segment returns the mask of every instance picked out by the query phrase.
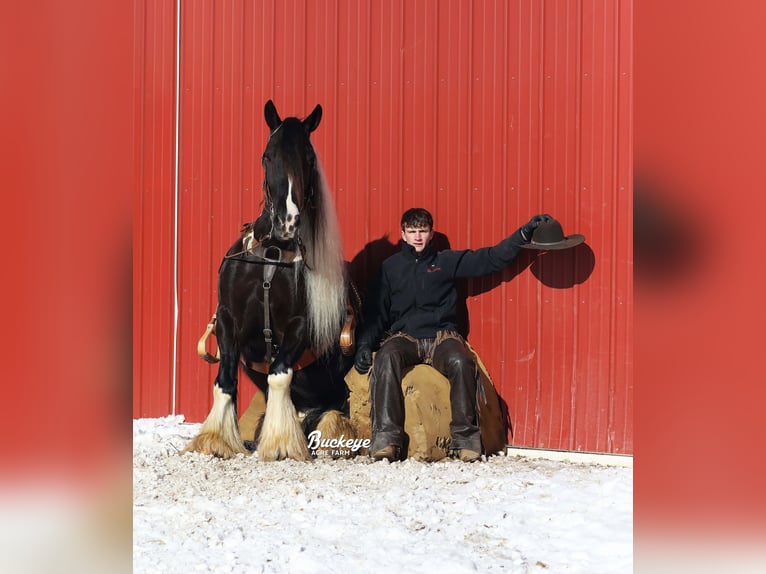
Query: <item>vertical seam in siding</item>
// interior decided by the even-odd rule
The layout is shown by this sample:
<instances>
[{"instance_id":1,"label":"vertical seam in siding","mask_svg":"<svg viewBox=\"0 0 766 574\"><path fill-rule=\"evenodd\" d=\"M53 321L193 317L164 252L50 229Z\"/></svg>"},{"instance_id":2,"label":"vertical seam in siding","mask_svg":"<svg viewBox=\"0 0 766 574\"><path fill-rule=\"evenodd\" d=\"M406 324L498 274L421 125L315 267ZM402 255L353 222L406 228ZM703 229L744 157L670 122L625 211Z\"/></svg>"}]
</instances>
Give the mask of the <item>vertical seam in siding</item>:
<instances>
[{"instance_id":1,"label":"vertical seam in siding","mask_svg":"<svg viewBox=\"0 0 766 574\"><path fill-rule=\"evenodd\" d=\"M627 132L627 142L619 148L624 152L627 170L625 184L626 196L630 206L629 214L632 213L632 208L633 152L632 146L634 129L633 110L633 57L634 51L632 26L625 26L629 31L622 35L622 24L618 29L620 37L621 61L626 49L629 60L628 67L629 81L620 99L625 101L627 105L627 110L623 120L627 127L622 128L623 133ZM632 452L633 437L632 426L632 417L627 416L631 409L632 401L632 393L631 388L628 384L632 371L627 363L632 360L631 341L633 321L633 263L631 258L626 286L629 295L628 300L630 304L625 319L626 323L624 327L625 371L625 395L623 399L624 414L622 443L624 452ZM625 0L624 6L627 12L628 22L632 24L633 18L633 0ZM631 233L627 237L631 250L626 254L630 257L632 253ZM619 85L622 91L622 81ZM622 23L623 17L619 20Z\"/></svg>"},{"instance_id":2,"label":"vertical seam in siding","mask_svg":"<svg viewBox=\"0 0 766 574\"><path fill-rule=\"evenodd\" d=\"M502 17L502 65L498 66L498 70L502 70L503 94L501 109L502 126L501 137L502 160L500 164L501 176L501 189L510 190L509 179L509 156L511 132L508 128L509 60L509 16L510 10L507 4L502 4ZM506 361L502 349L508 348L508 329L500 329L500 351L499 378L498 383L505 388ZM501 317L508 317L508 301L511 288L510 281L505 280L501 281ZM501 200L504 227L502 233L508 234L507 222L504 217L508 214L510 193L503 193Z\"/></svg>"},{"instance_id":3,"label":"vertical seam in siding","mask_svg":"<svg viewBox=\"0 0 766 574\"><path fill-rule=\"evenodd\" d=\"M308 44L307 35L309 6L307 0L304 0L303 5L303 28L302 32L299 36L302 42L303 81L301 86L302 100L300 107L298 109L302 110L302 113L308 115L311 109L309 106L313 105L308 100L308 82L309 78L308 65Z\"/></svg>"},{"instance_id":4,"label":"vertical seam in siding","mask_svg":"<svg viewBox=\"0 0 766 574\"><path fill-rule=\"evenodd\" d=\"M468 11L469 22L468 23L468 46L470 53L467 60L468 74L468 89L466 95L467 100L466 104L468 112L468 124L466 127L466 135L468 155L467 168L466 167L469 198L473 197L473 141L472 137L473 131L474 113L473 109L474 71L473 65L474 57L474 47L473 43L474 35L474 5ZM467 213L466 220L467 224L466 235L468 239L468 248L473 248L472 233L472 202L470 198L466 209Z\"/></svg>"},{"instance_id":5,"label":"vertical seam in siding","mask_svg":"<svg viewBox=\"0 0 766 574\"><path fill-rule=\"evenodd\" d=\"M434 7L434 16L432 21L435 22L434 29L434 37L432 45L434 49L434 55L433 76L434 88L432 96L432 111L434 115L433 128L433 141L438 143L440 122L438 121L439 103L439 91L440 87L439 76L439 34L440 28L439 24L440 20L439 6L438 1ZM434 200L433 204L436 214L440 206L439 181L439 150L438 145L433 145L431 157L432 161L432 176Z\"/></svg>"},{"instance_id":6,"label":"vertical seam in siding","mask_svg":"<svg viewBox=\"0 0 766 574\"><path fill-rule=\"evenodd\" d=\"M245 6L243 3L239 12L240 19L239 42L239 80L237 88L239 109L237 126L238 126L238 136L239 156L238 169L239 173L238 188L240 222L250 217L249 213L245 214L245 198L244 194L245 184L246 162L250 160L245 157L245 128L244 121L245 113L244 109L247 102L246 89L246 80L245 51L246 47L245 34Z\"/></svg>"},{"instance_id":7,"label":"vertical seam in siding","mask_svg":"<svg viewBox=\"0 0 766 574\"><path fill-rule=\"evenodd\" d=\"M544 83L545 37L544 31L545 25L545 3L541 1L539 17L539 35L538 44L539 50L537 107L539 112L537 129L538 133L538 173L537 188L538 205L542 205L540 190L543 178L544 160L543 154L544 138L544 112L543 108L544 98ZM536 362L535 385L535 415L533 436L534 446L547 446L539 443L541 419L542 413L542 357ZM542 282L536 282L537 316L536 349L542 349L542 318L543 312L542 289ZM530 72L533 68L533 56L530 52ZM529 17L533 17L532 12ZM528 193L532 193L531 188Z\"/></svg>"},{"instance_id":8,"label":"vertical seam in siding","mask_svg":"<svg viewBox=\"0 0 766 574\"><path fill-rule=\"evenodd\" d=\"M132 243L133 253L133 305L139 312L133 312L133 388L138 388L138 400L134 390L133 403L133 417L139 416L144 410L144 347L146 322L143 291L146 273L144 263L145 255L144 218L144 194L146 171L146 142L145 121L146 63L148 51L146 47L146 5L135 2L134 7L133 70L133 126L136 173L134 194L133 223L134 235Z\"/></svg>"},{"instance_id":9,"label":"vertical seam in siding","mask_svg":"<svg viewBox=\"0 0 766 574\"><path fill-rule=\"evenodd\" d=\"M367 77L367 111L366 115L367 123L367 154L365 158L367 171L367 177L365 195L369 204L369 200L373 195L371 182L372 176L372 140L369 136L372 132L372 103L375 97L372 87L372 73L373 67L372 54L373 22L372 9L368 7L367 16L367 37L369 40L367 44L367 68L369 71ZM370 216L373 210L367 209L367 217L358 219L364 223L362 236L366 243L371 235ZM383 72L381 69L378 81L378 86L379 94L383 94ZM382 26L381 27L381 39L383 35ZM381 110L376 110L379 114ZM348 239L347 235L344 240Z\"/></svg>"},{"instance_id":10,"label":"vertical seam in siding","mask_svg":"<svg viewBox=\"0 0 766 574\"><path fill-rule=\"evenodd\" d=\"M580 187L582 151L581 107L582 103L582 76L583 10L582 1L578 0L576 7L576 24L575 31L576 37L575 44L576 48L575 59L575 100L573 124L575 132L574 143L574 176L575 216L574 220L579 226L581 213L581 196ZM578 363L578 356L580 348L579 325L580 314L579 310L580 286L576 281L573 287L573 300L572 313L573 337L571 381L570 430L570 449L577 450L578 427L577 423ZM579 259L574 257L574 276L579 278Z\"/></svg>"},{"instance_id":11,"label":"vertical seam in siding","mask_svg":"<svg viewBox=\"0 0 766 574\"><path fill-rule=\"evenodd\" d=\"M174 176L173 239L174 243L173 252L173 289L174 307L173 330L173 348L172 387L171 414L176 415L177 387L178 352L179 318L179 292L178 283L179 261L178 227L179 211L179 139L180 123L179 119L180 101L180 33L181 11L181 0L176 0L175 53L175 61L174 128Z\"/></svg>"},{"instance_id":12,"label":"vertical seam in siding","mask_svg":"<svg viewBox=\"0 0 766 574\"><path fill-rule=\"evenodd\" d=\"M400 33L399 60L399 107L400 111L399 115L399 141L404 143L404 126L405 122L404 118L405 96L405 80L406 76L405 67L406 27L406 13L404 7L405 0L401 0L399 4L401 22ZM403 208L404 196L404 166L405 146L400 144L398 161L399 167L399 211L401 212Z\"/></svg>"},{"instance_id":13,"label":"vertical seam in siding","mask_svg":"<svg viewBox=\"0 0 766 574\"><path fill-rule=\"evenodd\" d=\"M372 104L374 97L374 91L372 87L373 53L372 43L373 31L373 11L372 7L368 5L366 13L366 25L367 35L365 47L366 51L367 73L366 77L367 85L367 97L365 114L366 122L366 131L364 143L365 147L365 163L366 175L364 183L365 189L364 197L368 198L372 196L372 187L371 183L373 168L373 160L372 139L370 135L372 132ZM369 216L363 219L364 225L364 236L369 238L370 232L370 221ZM378 81L378 93L382 93L382 74ZM344 243L349 240L348 236L344 236ZM373 211L368 209L368 212Z\"/></svg>"},{"instance_id":14,"label":"vertical seam in siding","mask_svg":"<svg viewBox=\"0 0 766 574\"><path fill-rule=\"evenodd\" d=\"M340 28L339 22L340 18L340 10L339 3L335 1L334 6L333 22L336 30L333 47L334 51L335 73L332 84L332 99L334 112L338 117L339 103L338 76L340 69L340 35L338 32ZM339 139L338 134L339 131L337 119L331 123L331 128L332 132L330 145L332 149L330 161L327 165L332 171L334 182L338 183L338 143ZM333 192L340 186L333 187Z\"/></svg>"},{"instance_id":15,"label":"vertical seam in siding","mask_svg":"<svg viewBox=\"0 0 766 574\"><path fill-rule=\"evenodd\" d=\"M606 452L614 452L614 416L616 387L615 383L616 369L617 296L617 271L619 262L616 256L618 251L617 236L613 222L611 238L611 251L613 259L610 274L610 289L611 309L609 327L609 360L607 430L606 435ZM613 89L612 102L613 108L612 113L611 148L612 153L611 184L611 190L613 195L611 221L616 223L618 215L619 194L617 194L619 172L617 151L619 119L619 32L620 1L615 6L615 12L613 17L614 31L612 62L613 63L612 76ZM605 30L611 29L604 25Z\"/></svg>"}]
</instances>

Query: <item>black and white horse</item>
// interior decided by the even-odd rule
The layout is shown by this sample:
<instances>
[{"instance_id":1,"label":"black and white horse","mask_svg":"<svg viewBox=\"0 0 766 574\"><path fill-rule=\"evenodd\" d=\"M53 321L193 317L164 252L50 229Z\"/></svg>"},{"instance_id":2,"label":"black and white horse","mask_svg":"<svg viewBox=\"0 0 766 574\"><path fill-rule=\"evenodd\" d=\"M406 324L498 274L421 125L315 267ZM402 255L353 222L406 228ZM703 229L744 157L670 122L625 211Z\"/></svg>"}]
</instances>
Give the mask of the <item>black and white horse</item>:
<instances>
[{"instance_id":1,"label":"black and white horse","mask_svg":"<svg viewBox=\"0 0 766 574\"><path fill-rule=\"evenodd\" d=\"M236 409L237 379L239 364L266 396L266 413L254 439L260 460L310 459L306 435L317 428L324 438L353 435L353 429L340 412L346 408L348 393L344 378L354 360L340 352L339 337L347 315L347 282L336 212L309 136L320 124L322 109L318 104L304 121L291 116L282 120L270 99L265 106L265 120L271 132L262 158L264 172L264 209L256 221L245 226L241 236L229 249L220 267L215 332L221 357L213 392L213 406L198 435L185 450L211 453L224 458L249 452L239 434Z\"/></svg>"}]
</instances>

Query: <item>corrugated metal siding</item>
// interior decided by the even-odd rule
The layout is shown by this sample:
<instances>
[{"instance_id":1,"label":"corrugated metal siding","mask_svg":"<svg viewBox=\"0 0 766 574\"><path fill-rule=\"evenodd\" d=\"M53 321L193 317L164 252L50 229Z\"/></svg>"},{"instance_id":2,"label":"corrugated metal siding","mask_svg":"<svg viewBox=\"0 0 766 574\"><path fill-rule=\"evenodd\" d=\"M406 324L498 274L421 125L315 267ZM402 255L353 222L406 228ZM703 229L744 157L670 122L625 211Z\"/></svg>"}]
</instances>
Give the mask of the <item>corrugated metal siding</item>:
<instances>
[{"instance_id":1,"label":"corrugated metal siding","mask_svg":"<svg viewBox=\"0 0 766 574\"><path fill-rule=\"evenodd\" d=\"M467 283L470 341L483 358L510 410L514 445L632 453L632 160L631 155L632 3L591 1L444 1L396 2L239 0L183 3L181 19L178 374L176 411L198 421L208 413L214 369L197 359L194 346L215 306L216 273L221 256L242 223L256 217L260 198L260 156L267 134L262 115L263 102L272 97L282 115L307 115L317 102L324 107L323 122L312 137L334 191L345 242L345 254L363 288L378 259L399 237L397 222L403 209L420 204L434 212L437 228L456 249L494 244L539 211L556 215L568 233L585 233L589 249L522 258L511 270ZM164 377L166 370L156 348L144 362L159 361L157 372L139 371L138 391ZM167 331L164 319L139 308L143 330ZM159 402L144 408L140 397L139 413L167 414ZM241 385L241 406L253 394L250 383ZM156 249L167 250L166 238L157 237ZM140 265L158 271L145 256Z\"/></svg>"},{"instance_id":2,"label":"corrugated metal siding","mask_svg":"<svg viewBox=\"0 0 766 574\"><path fill-rule=\"evenodd\" d=\"M172 385L174 358L173 336L174 298L174 253L175 111L176 22L175 17L175 3L161 0L147 0L143 3L135 3L134 77L136 142L135 165L137 187L134 200L133 279L134 324L133 333L133 370L134 376L133 415L138 417L163 415L171 412L173 407Z\"/></svg>"}]
</instances>

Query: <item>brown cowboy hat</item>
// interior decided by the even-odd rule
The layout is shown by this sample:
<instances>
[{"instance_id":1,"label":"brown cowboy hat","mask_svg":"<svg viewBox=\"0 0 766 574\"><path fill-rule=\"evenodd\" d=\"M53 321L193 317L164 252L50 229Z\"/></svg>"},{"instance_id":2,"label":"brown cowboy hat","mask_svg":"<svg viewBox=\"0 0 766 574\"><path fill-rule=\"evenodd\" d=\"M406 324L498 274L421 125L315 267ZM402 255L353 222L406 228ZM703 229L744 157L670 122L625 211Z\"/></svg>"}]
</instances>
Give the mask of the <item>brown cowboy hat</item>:
<instances>
[{"instance_id":1,"label":"brown cowboy hat","mask_svg":"<svg viewBox=\"0 0 766 574\"><path fill-rule=\"evenodd\" d=\"M547 221L540 223L534 232L530 243L523 245L523 248L541 250L559 250L571 248L584 242L586 238L582 235L576 234L565 236L561 224L556 220L551 218Z\"/></svg>"}]
</instances>

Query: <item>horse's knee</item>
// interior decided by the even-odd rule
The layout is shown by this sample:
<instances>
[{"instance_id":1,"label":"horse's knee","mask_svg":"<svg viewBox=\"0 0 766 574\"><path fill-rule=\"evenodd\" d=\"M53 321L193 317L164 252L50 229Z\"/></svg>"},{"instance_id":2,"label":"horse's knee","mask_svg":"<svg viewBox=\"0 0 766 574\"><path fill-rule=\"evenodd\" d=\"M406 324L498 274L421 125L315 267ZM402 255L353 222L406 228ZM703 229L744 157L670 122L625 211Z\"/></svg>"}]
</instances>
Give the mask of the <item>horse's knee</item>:
<instances>
[{"instance_id":1,"label":"horse's knee","mask_svg":"<svg viewBox=\"0 0 766 574\"><path fill-rule=\"evenodd\" d=\"M267 380L270 390L282 390L287 389L290 385L292 380L293 370L289 368L285 371L280 373L275 373L269 374Z\"/></svg>"},{"instance_id":2,"label":"horse's knee","mask_svg":"<svg viewBox=\"0 0 766 574\"><path fill-rule=\"evenodd\" d=\"M292 369L292 364L288 364L282 359L278 357L272 363L269 368L269 376L274 375L278 375L286 373Z\"/></svg>"},{"instance_id":3,"label":"horse's knee","mask_svg":"<svg viewBox=\"0 0 766 574\"><path fill-rule=\"evenodd\" d=\"M214 386L220 389L225 393L232 396L235 396L238 383L238 357L233 355L229 352L221 352L221 359L219 363L217 375L215 381Z\"/></svg>"}]
</instances>

